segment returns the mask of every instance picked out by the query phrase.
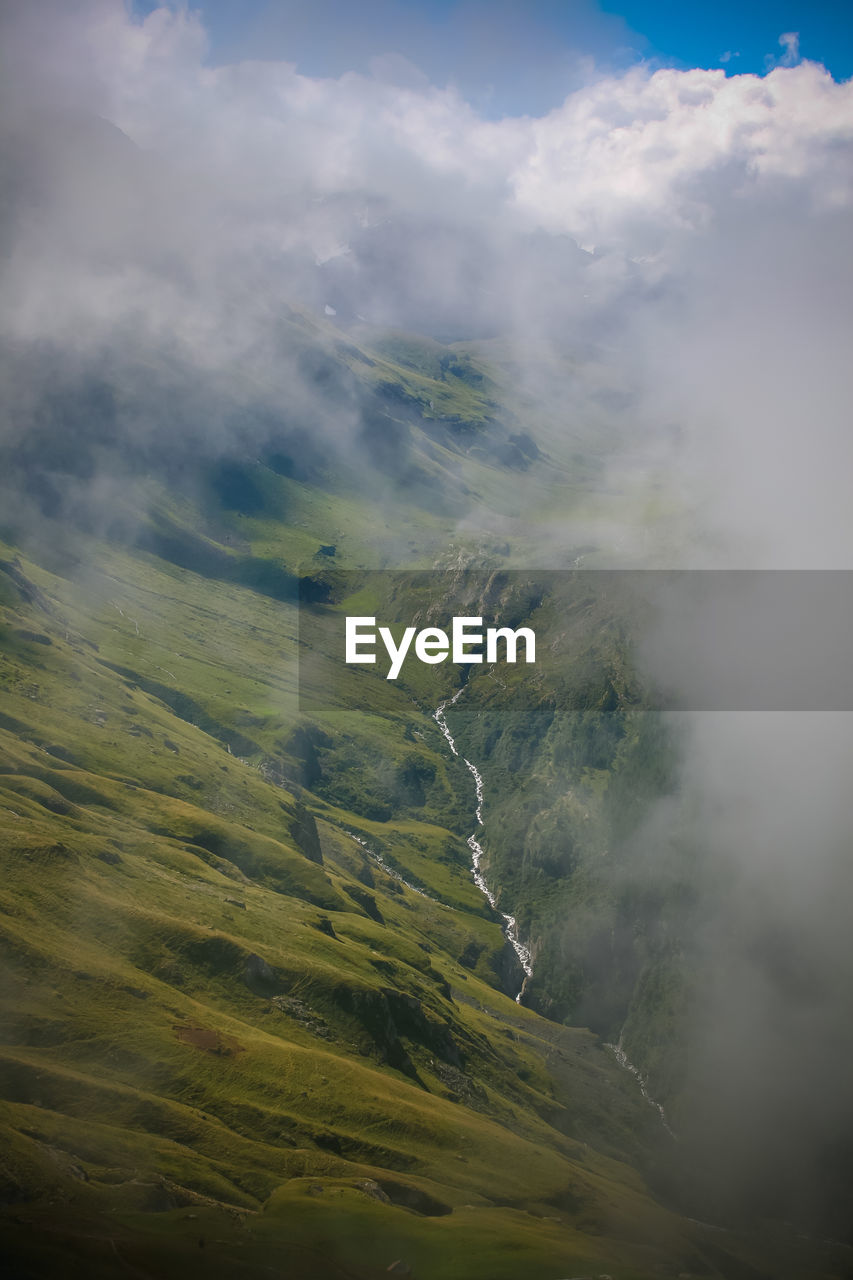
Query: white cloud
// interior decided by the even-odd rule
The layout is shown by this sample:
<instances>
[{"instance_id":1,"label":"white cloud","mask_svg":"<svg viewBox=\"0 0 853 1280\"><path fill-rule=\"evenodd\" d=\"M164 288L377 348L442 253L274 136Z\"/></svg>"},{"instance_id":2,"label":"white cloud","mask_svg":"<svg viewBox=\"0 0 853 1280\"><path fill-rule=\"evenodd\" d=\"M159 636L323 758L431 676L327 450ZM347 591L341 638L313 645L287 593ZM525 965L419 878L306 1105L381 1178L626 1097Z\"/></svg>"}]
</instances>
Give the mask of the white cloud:
<instances>
[{"instance_id":1,"label":"white cloud","mask_svg":"<svg viewBox=\"0 0 853 1280\"><path fill-rule=\"evenodd\" d=\"M485 119L452 88L436 88L398 60L385 58L374 75L304 76L287 62L248 62L210 68L201 21L188 10L160 9L135 22L118 0L29 5L6 24L4 100L41 172L40 213L18 225L4 277L3 329L20 338L46 337L93 349L132 331L174 347L203 368L271 361L269 329L283 298L298 297L337 314L470 334L501 324L511 333L559 335L568 345L607 334L636 383L646 382L646 420L678 419L695 453L683 491L712 474L720 491L700 493L714 527L761 527L789 554L827 554L846 544L839 500L815 505L818 536L792 539L774 494L795 481L769 443L784 436L797 475L836 496L844 451L840 419L849 395L836 335L847 331L849 308L838 287L853 253L845 216L853 203L853 82L839 85L816 63L777 67L764 77L637 67L622 75L596 75L541 118ZM127 133L134 148L70 125L80 111L96 111ZM811 397L821 405L822 452L800 429ZM796 60L796 38L783 36L784 60Z\"/></svg>"},{"instance_id":2,"label":"white cloud","mask_svg":"<svg viewBox=\"0 0 853 1280\"><path fill-rule=\"evenodd\" d=\"M597 501L643 491L644 471L661 482L650 503L619 501L612 537L630 550L649 541L672 562L774 567L851 566L853 551L850 333L853 292L853 83L836 84L821 66L799 60L796 37L785 35L781 64L764 77L637 67L623 75L594 75L541 118L484 119L458 92L426 83L401 62L385 59L371 75L309 78L285 61L206 66L204 30L192 12L161 9L135 23L119 0L54 1L6 10L0 88L7 183L0 285L0 337L14 339L14 354L51 351L74 370L108 367L127 374L117 392L135 448L147 431L188 435L209 450L247 442L244 403L309 423L326 445L344 450L360 422L343 389L335 409L290 357L281 313L293 298L344 325L348 315L461 335L502 330L516 340L515 373L557 429L599 424L624 446ZM832 762L843 761L831 795L846 797L853 746L816 734L765 771L751 768L780 730L766 727L740 749L723 735L694 744L690 758L712 807L737 812L725 845L742 865L767 848L767 813L779 813L774 838L796 817L803 758L811 792ZM849 903L849 877L832 876L832 841L792 825L781 864L806 869L784 901L796 917L798 889L814 875ZM579 515L548 508L540 563L578 543ZM22 385L3 425L18 441L42 384ZM535 533L536 501L525 507L518 477L525 542ZM837 953L849 972L849 943L841 920ZM577 356L569 378L551 348ZM751 999L734 1055L754 1025ZM145 422L146 391L165 388Z\"/></svg>"},{"instance_id":3,"label":"white cloud","mask_svg":"<svg viewBox=\"0 0 853 1280\"><path fill-rule=\"evenodd\" d=\"M799 33L795 32L788 32L780 35L779 40L779 44L784 49L784 53L780 61L782 65L787 66L795 65L800 61L799 44Z\"/></svg>"},{"instance_id":4,"label":"white cloud","mask_svg":"<svg viewBox=\"0 0 853 1280\"><path fill-rule=\"evenodd\" d=\"M349 74L323 81L298 74L291 64L259 61L211 69L205 63L206 37L196 15L167 9L154 10L143 22L132 22L121 4L94 0L83 9L89 15L84 37L78 22L70 56L76 67L74 82L84 79L97 86L103 113L142 145L216 184L219 198L243 197L244 214L274 208L277 201L308 192L332 195L365 191L403 207L427 208L466 195L479 204L475 216L491 219L521 213L527 224L601 243L615 242L630 252L648 251L631 235L664 237L671 227L702 225L713 202L707 191L697 200L695 184L725 167L729 181L737 169L742 188L772 174L810 180L815 199L838 198L838 179L832 162L837 146L853 139L853 84L837 84L816 64L793 66L798 50L795 32L782 35L784 65L765 77L725 75L722 71L648 71L644 67L596 79L542 117L485 121L451 89L434 89L406 63L406 76ZM52 42L66 37L54 8L39 43L35 61L53 63L62 55ZM387 56L382 65L389 68L403 63ZM464 198L459 214L471 211Z\"/></svg>"}]
</instances>

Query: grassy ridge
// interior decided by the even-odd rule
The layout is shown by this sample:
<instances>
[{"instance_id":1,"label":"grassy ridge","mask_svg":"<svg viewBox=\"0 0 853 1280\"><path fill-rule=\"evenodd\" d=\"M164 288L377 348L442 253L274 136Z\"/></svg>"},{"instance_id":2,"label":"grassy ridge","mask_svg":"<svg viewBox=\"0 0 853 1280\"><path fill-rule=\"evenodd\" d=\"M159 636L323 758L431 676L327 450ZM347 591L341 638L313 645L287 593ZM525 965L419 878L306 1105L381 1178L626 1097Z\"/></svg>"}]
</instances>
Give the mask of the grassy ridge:
<instances>
[{"instance_id":1,"label":"grassy ridge","mask_svg":"<svg viewBox=\"0 0 853 1280\"><path fill-rule=\"evenodd\" d=\"M303 792L265 780L260 768L285 726L292 678L281 655L293 644L293 612L233 586L219 590L215 646L201 629L211 597L194 575L113 553L85 592L7 552L2 750L4 1013L0 1068L7 1100L6 1200L45 1208L53 1200L81 1211L161 1209L211 1202L257 1213L291 1178L336 1175L344 1188L394 1173L405 1181L397 1196L442 1204L550 1201L572 1183L596 1200L596 1178L622 1187L627 1203L637 1196L634 1175L598 1156L587 1174L549 1117L564 1108L540 1059L515 1038L496 1041L481 1007L503 999L476 975L503 946L497 923L489 921L458 860L432 864L430 849L459 837L411 818L382 826L381 845L408 875L431 880L428 899L406 888L342 831L345 823L373 838L372 823L314 800L316 845L306 839ZM591 1052L629 1115L635 1100L602 1051ZM227 748L231 731L258 743L257 758L241 760ZM190 700L176 709L151 690L152 673ZM370 1196L355 1190L349 1214L377 1212ZM190 722L197 707L209 717L208 732ZM227 633L244 626L239 646Z\"/></svg>"},{"instance_id":2,"label":"grassy ridge","mask_svg":"<svg viewBox=\"0 0 853 1280\"><path fill-rule=\"evenodd\" d=\"M584 1266L642 1276L659 1258L689 1255L688 1228L655 1205L630 1163L655 1136L654 1116L590 1034L546 1024L495 990L502 939L458 856L459 835L413 814L378 823L312 796L295 781L269 781L269 760L291 723L293 610L235 585L217 588L213 642L209 584L190 573L112 550L92 560L86 591L6 550L1 781L4 878L0 901L3 952L4 1226L11 1250L45 1275L60 1247L96 1275L117 1272L116 1260L161 1274L179 1271L201 1237L220 1239L213 1274L261 1265L286 1248L293 1274L370 1276L404 1253L419 1275L511 1276L520 1261L531 1277ZM447 771L434 726L409 701L384 721L397 752L401 725L413 723L422 737L419 750ZM359 835L431 896L407 889L345 831ZM251 758L228 752L231 732L258 746ZM150 690L154 679L190 700L178 705ZM207 731L191 722L197 707L209 718Z\"/></svg>"},{"instance_id":3,"label":"grassy ridge","mask_svg":"<svg viewBox=\"0 0 853 1280\"><path fill-rule=\"evenodd\" d=\"M435 348L403 335L370 352L359 335L336 358L366 398L370 465L385 475L381 510L340 458L291 454L288 439L262 456L200 464L197 486L146 481L146 501L113 538L48 521L53 536L0 546L0 907L0 1097L0 1236L14 1276L174 1276L201 1262L211 1276L376 1277L402 1257L418 1280L611 1275L619 1280L684 1273L715 1276L832 1274L832 1257L786 1237L721 1233L676 1216L650 1194L647 1179L667 1156L669 1140L631 1078L590 1031L549 1021L513 1002L519 974L497 920L471 881L465 837L474 821L471 776L448 752L429 711L445 691L442 671L423 672L409 689L362 673L327 687L318 662L327 639L320 624L297 628L294 584L301 573L323 594L339 563L467 564L472 554L508 564L533 544L522 517L534 498L547 518L573 493L570 466L552 456L539 465L512 416L489 403L507 393L477 352ZM518 768L496 748L483 753L510 832L518 807ZM333 380L342 398L353 390L339 367ZM444 505L416 498L448 485ZM473 507L482 519L456 528Z\"/></svg>"}]
</instances>

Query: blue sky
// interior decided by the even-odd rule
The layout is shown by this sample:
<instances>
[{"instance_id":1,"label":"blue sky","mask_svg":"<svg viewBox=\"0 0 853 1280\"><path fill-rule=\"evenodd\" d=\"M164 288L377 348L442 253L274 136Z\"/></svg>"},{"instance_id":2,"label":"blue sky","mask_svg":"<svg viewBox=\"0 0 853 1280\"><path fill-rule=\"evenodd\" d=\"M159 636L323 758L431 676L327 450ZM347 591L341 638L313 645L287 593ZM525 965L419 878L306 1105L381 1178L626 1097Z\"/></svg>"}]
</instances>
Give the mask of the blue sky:
<instances>
[{"instance_id":1,"label":"blue sky","mask_svg":"<svg viewBox=\"0 0 853 1280\"><path fill-rule=\"evenodd\" d=\"M580 60L592 58L600 69L622 70L641 59L663 66L723 68L727 74L762 73L787 56L778 39L783 33L797 32L800 56L823 63L838 81L853 76L853 0L719 0L701 5L685 0L499 0L257 0L190 0L190 7L200 9L211 40L210 60L216 64L250 57L293 61L304 74L337 76L348 70L375 71L380 57L382 74L404 79L418 69L436 84L454 83L486 115L541 113L559 102L588 75ZM135 0L134 9L141 14L155 7L154 0Z\"/></svg>"},{"instance_id":2,"label":"blue sky","mask_svg":"<svg viewBox=\"0 0 853 1280\"><path fill-rule=\"evenodd\" d=\"M720 66L719 58L727 52L733 55L724 64L728 73L764 72L766 56L779 56L778 37L785 32L798 32L801 55L807 59L822 62L838 80L848 79L853 73L853 3L849 0L814 0L810 3L794 0L719 0L699 6L684 0L657 0L656 4L636 0L602 6L623 16L629 25L648 39L650 52L677 66Z\"/></svg>"}]
</instances>

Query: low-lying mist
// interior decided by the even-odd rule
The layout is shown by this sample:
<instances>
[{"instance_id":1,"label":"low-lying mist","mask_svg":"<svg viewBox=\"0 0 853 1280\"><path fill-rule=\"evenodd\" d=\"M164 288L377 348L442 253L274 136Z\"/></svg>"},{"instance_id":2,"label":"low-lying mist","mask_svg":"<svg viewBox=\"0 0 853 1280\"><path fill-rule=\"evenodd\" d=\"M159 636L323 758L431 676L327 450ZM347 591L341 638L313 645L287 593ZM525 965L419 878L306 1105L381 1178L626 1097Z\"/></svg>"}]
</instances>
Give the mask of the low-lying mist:
<instances>
[{"instance_id":1,"label":"low-lying mist","mask_svg":"<svg viewBox=\"0 0 853 1280\"><path fill-rule=\"evenodd\" d=\"M528 511L538 568L562 568L565 547L598 537L598 563L638 567L853 568L850 320L853 253L853 89L811 62L776 67L763 77L636 66L621 74L589 70L559 106L538 117L486 118L457 91L382 62L374 71L312 78L284 60L208 65L202 20L191 11L160 8L139 20L117 0L6 6L2 17L0 349L5 391L0 440L7 475L6 522L23 529L82 517L102 533L129 516L128 490L163 467L192 491L198 469L253 458L285 441L307 469L332 457L381 503L391 484L366 446L365 422L376 407L335 357L335 344L359 328L409 330L444 342L495 343L517 388L550 423L600 415L612 440L599 490L651 494L607 525L568 504L564 513ZM686 1031L693 1053L681 1113L684 1147L719 1199L839 1223L837 1170L849 1171L853 1123L850 1059L853 717L845 713L692 713L680 736L681 803L653 812L633 838L636 866L654 870L674 827L698 854L702 899L691 944L696 977ZM462 532L483 524L474 502L449 509ZM590 364L607 367L608 395L594 394Z\"/></svg>"}]
</instances>

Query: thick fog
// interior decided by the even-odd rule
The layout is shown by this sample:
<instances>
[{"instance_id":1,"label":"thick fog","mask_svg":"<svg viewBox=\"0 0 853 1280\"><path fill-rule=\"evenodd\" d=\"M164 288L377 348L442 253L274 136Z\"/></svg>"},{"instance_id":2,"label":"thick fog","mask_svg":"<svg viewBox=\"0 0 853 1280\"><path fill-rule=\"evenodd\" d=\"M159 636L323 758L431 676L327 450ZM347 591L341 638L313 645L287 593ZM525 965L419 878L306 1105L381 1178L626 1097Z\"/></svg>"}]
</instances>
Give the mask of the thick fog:
<instances>
[{"instance_id":1,"label":"thick fog","mask_svg":"<svg viewBox=\"0 0 853 1280\"><path fill-rule=\"evenodd\" d=\"M67 467L63 484L88 504L117 504L127 454L138 468L180 439L203 457L253 448L276 416L317 431L329 449L356 457L361 406L349 384L330 389L291 347L288 307L346 326L358 320L464 340L500 335L517 344L522 379L530 345L606 360L625 399L612 405L625 448L610 460L610 481L644 469L663 486L655 563L688 567L853 568L851 325L853 266L853 83L837 84L821 66L799 60L791 37L765 77L647 67L601 72L589 57L568 59L565 100L539 115L497 115L377 33L372 63L363 32L354 66L329 79L302 73L292 61L209 62L203 23L191 12L160 9L138 20L117 0L57 3L7 4L3 13L0 334L6 391L2 446L25 463L31 442L86 431L93 384L104 432L83 473ZM708 872L708 906L697 934L705 974L690 1016L699 1055L691 1126L754 1187L773 1165L777 1182L818 1193L830 1140L849 1141L853 1117L848 1078L852 979L847 922L851 903L853 727L847 715L694 716L685 735L683 782ZM577 389L538 381L531 363L530 388L554 410ZM542 529L542 567L557 567L565 531ZM637 844L670 839L659 814ZM635 549L645 532L628 524L624 535Z\"/></svg>"},{"instance_id":2,"label":"thick fog","mask_svg":"<svg viewBox=\"0 0 853 1280\"><path fill-rule=\"evenodd\" d=\"M32 407L26 356L61 381L93 371L118 387L114 430L143 443L176 434L160 403L143 405L139 393L155 369L184 432L215 452L264 409L324 424L330 445L343 451L352 437L358 408L343 388L332 410L290 348L282 317L293 303L345 326L359 318L452 339L502 335L571 352L603 351L632 402L633 457L666 467L671 529L662 554L703 564L845 565L848 366L844 353L849 298L853 91L814 64L780 65L763 78L637 67L600 75L587 57L563 103L542 115L491 119L448 88L381 58L371 72L312 79L284 60L207 65L207 36L198 15L161 9L138 21L113 0L6 5L2 45L3 276L0 333L19 370L3 433L26 433ZM576 388L538 385L535 392L558 403ZM394 28L373 33L381 54Z\"/></svg>"}]
</instances>

